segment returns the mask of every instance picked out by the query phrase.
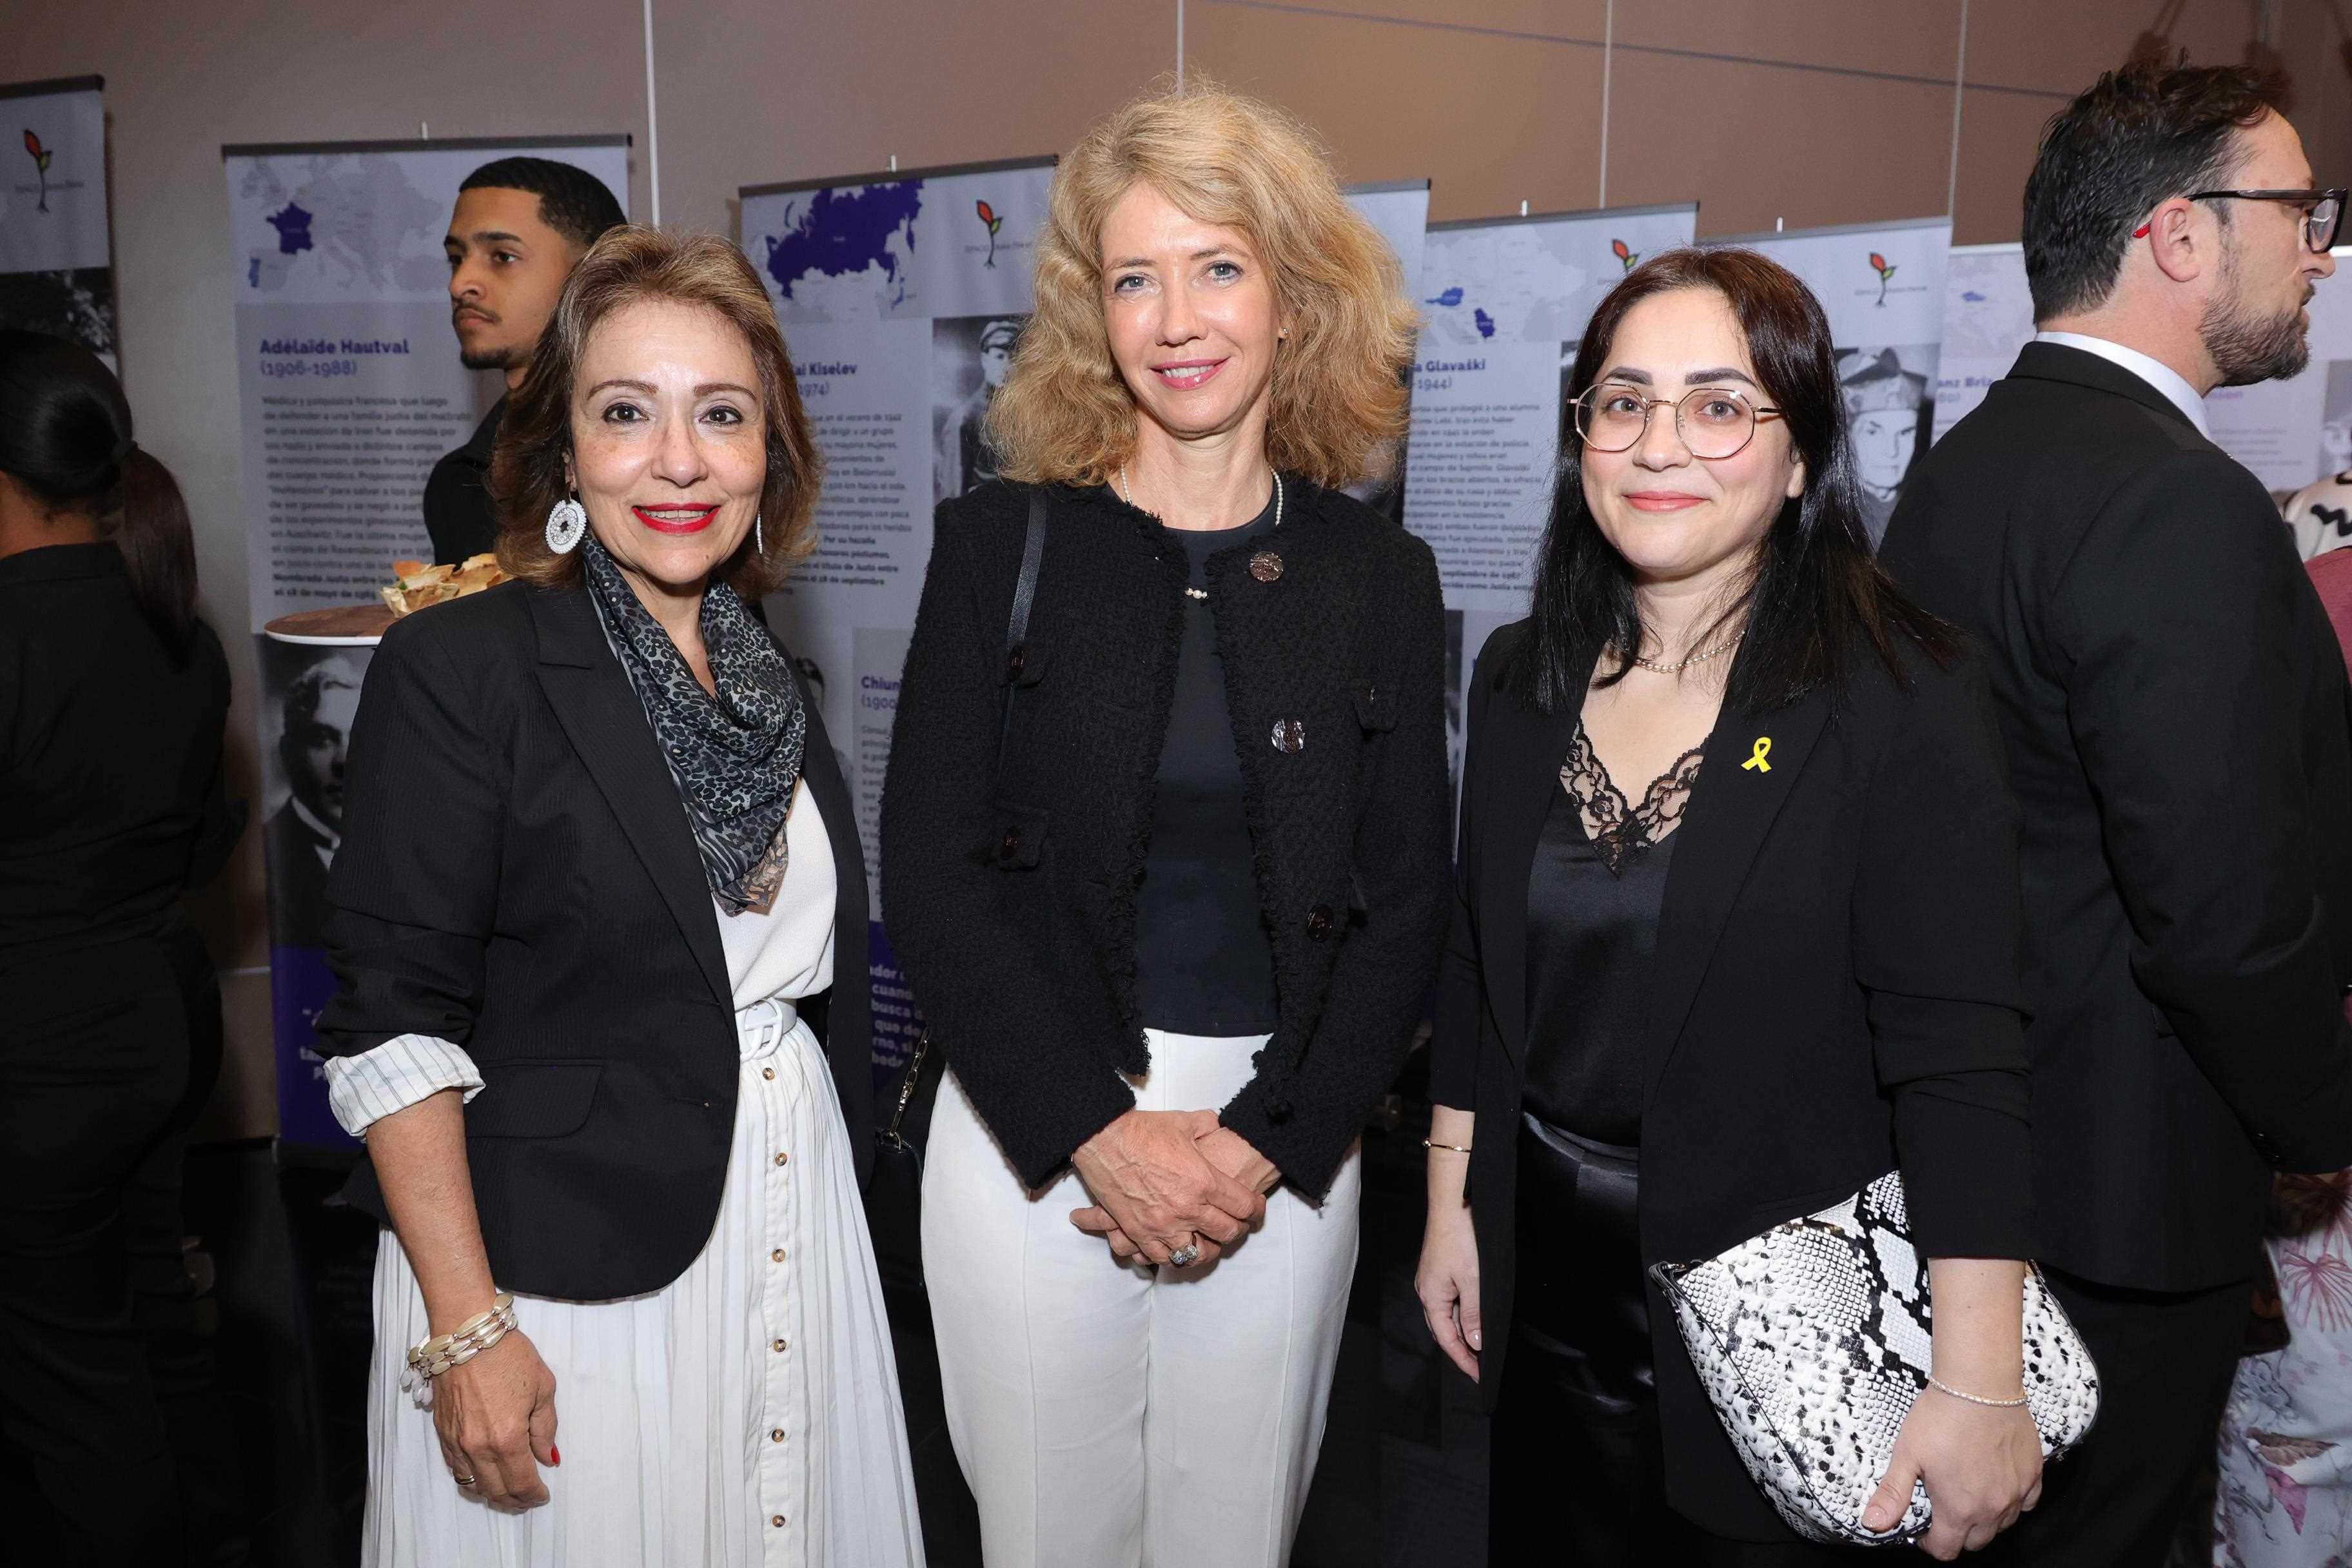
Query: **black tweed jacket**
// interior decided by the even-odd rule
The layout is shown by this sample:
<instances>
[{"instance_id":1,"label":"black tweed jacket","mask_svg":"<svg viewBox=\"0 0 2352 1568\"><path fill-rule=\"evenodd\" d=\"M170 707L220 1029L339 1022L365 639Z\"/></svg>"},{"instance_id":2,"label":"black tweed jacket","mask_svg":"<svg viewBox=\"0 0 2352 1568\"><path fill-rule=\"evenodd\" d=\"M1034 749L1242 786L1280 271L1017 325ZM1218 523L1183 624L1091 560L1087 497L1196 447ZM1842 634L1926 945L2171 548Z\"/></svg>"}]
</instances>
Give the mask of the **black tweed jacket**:
<instances>
[{"instance_id":1,"label":"black tweed jacket","mask_svg":"<svg viewBox=\"0 0 2352 1568\"><path fill-rule=\"evenodd\" d=\"M994 482L942 505L899 700L881 817L881 878L887 930L921 1008L971 1099L1026 1184L1043 1186L1080 1144L1135 1103L1125 1079L1150 1067L1136 1003L1136 897L1151 834L1154 782L1172 699L1187 565L1143 515L1103 489L1052 490L1053 513L1000 776L997 759L1005 628L1023 547L1029 489ZM1305 1194L1323 1193L1407 1052L1447 926L1448 840L1441 588L1429 547L1347 496L1287 478L1286 521L1269 542L1281 571L1254 573L1242 545L1211 558L1208 587L1246 792L1261 907L1274 956L1279 1020L1251 1081L1219 1113Z\"/></svg>"}]
</instances>

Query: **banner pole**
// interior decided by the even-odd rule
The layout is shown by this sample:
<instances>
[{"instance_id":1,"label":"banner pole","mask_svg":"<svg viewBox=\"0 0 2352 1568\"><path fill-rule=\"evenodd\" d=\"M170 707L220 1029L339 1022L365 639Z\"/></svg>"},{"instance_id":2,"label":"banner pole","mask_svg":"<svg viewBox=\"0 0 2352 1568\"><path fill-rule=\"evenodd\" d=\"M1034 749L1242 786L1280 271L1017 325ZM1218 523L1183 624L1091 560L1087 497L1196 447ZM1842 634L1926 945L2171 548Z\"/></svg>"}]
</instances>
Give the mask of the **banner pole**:
<instances>
[{"instance_id":1,"label":"banner pole","mask_svg":"<svg viewBox=\"0 0 2352 1568\"><path fill-rule=\"evenodd\" d=\"M653 0L643 0L648 142L648 168L651 222L657 227L661 221L661 202L659 174L657 118L656 93L653 17Z\"/></svg>"}]
</instances>

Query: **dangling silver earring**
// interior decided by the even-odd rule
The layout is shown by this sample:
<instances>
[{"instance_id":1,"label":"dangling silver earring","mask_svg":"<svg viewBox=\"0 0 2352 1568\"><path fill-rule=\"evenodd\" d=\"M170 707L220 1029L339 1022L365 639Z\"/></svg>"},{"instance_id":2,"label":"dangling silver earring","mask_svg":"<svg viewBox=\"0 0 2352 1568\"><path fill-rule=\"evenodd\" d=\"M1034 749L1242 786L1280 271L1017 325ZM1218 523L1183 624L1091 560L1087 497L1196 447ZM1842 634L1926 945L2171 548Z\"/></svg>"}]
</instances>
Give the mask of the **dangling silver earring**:
<instances>
[{"instance_id":1,"label":"dangling silver earring","mask_svg":"<svg viewBox=\"0 0 2352 1568\"><path fill-rule=\"evenodd\" d=\"M755 553L764 555L763 517L760 514L755 513Z\"/></svg>"},{"instance_id":2,"label":"dangling silver earring","mask_svg":"<svg viewBox=\"0 0 2352 1568\"><path fill-rule=\"evenodd\" d=\"M569 553L579 544L586 531L587 519L584 509L576 498L567 498L558 501L550 510L545 528L545 541L549 549L558 555Z\"/></svg>"}]
</instances>

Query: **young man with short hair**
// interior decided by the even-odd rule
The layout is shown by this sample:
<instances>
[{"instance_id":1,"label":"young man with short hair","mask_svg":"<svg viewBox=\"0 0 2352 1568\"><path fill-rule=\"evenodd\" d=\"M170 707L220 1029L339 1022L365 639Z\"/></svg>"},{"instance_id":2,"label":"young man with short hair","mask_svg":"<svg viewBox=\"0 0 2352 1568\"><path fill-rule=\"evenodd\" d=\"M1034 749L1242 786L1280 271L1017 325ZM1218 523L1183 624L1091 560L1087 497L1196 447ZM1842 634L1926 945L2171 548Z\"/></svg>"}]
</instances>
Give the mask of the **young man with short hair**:
<instances>
[{"instance_id":1,"label":"young man with short hair","mask_svg":"<svg viewBox=\"0 0 2352 1568\"><path fill-rule=\"evenodd\" d=\"M449 294L461 361L470 370L503 370L509 392L520 384L571 269L603 233L627 221L617 199L598 177L574 165L541 158L509 157L484 164L463 182L444 244L451 270ZM454 564L495 548L497 521L485 482L506 399L499 397L467 444L438 460L425 489L424 512L436 562Z\"/></svg>"}]
</instances>

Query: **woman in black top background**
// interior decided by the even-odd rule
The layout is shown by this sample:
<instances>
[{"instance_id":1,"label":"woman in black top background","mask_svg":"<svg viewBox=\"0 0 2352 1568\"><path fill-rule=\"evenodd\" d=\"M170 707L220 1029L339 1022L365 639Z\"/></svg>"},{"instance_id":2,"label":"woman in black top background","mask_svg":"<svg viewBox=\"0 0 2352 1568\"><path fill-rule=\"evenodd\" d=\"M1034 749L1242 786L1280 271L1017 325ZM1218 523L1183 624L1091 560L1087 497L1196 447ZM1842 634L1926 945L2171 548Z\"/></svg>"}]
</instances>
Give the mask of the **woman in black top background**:
<instances>
[{"instance_id":1,"label":"woman in black top background","mask_svg":"<svg viewBox=\"0 0 2352 1568\"><path fill-rule=\"evenodd\" d=\"M881 822L885 918L919 1005L950 1063L928 1149L921 1228L950 1436L975 1494L991 1568L1139 1561L1195 1562L1243 1568L1286 1558L1316 1457L1357 1243L1358 1133L1406 1053L1443 938L1446 797L1440 589L1430 549L1342 492L1402 431L1411 319L1395 264L1301 127L1265 105L1206 89L1135 101L1097 126L1061 163L1037 254L1037 304L990 416L1006 477L942 505L901 689ZM1051 520L1018 670L1007 672L1004 642L1033 502Z\"/></svg>"},{"instance_id":2,"label":"woman in black top background","mask_svg":"<svg viewBox=\"0 0 2352 1568\"><path fill-rule=\"evenodd\" d=\"M1794 1564L1838 1555L1797 1542L1742 1469L1644 1267L1710 1257L1771 1225L1828 1205L1899 1166L1935 1292L1934 1388L1915 1405L1865 1522L1888 1528L1923 1476L1935 1508L1927 1552L1943 1560L1988 1542L2039 1496L2040 1445L2021 1394L2021 1258L2030 1254L2016 823L1981 673L1949 631L1904 601L1870 559L1825 317L1801 281L1750 251L1674 251L1638 267L1599 307L1579 353L1563 463L1528 619L1496 633L1472 678L1454 933L1444 968L1433 1064L1429 1219L1418 1286L1433 1334L1496 1405L1491 1529L1498 1564L1542 1542L1546 1561Z\"/></svg>"},{"instance_id":3,"label":"woman in black top background","mask_svg":"<svg viewBox=\"0 0 2352 1568\"><path fill-rule=\"evenodd\" d=\"M180 491L165 467L133 444L130 408L112 373L81 346L28 331L0 331L0 1410L12 1467L26 1465L49 1517L21 1521L41 1562L147 1563L241 1561L236 1478L181 1248L180 1188L186 1134L217 1078L223 1040L217 981L180 899L223 866L241 824L223 795L221 760L230 682L220 642L196 617L193 534Z\"/></svg>"}]
</instances>

